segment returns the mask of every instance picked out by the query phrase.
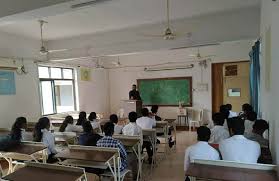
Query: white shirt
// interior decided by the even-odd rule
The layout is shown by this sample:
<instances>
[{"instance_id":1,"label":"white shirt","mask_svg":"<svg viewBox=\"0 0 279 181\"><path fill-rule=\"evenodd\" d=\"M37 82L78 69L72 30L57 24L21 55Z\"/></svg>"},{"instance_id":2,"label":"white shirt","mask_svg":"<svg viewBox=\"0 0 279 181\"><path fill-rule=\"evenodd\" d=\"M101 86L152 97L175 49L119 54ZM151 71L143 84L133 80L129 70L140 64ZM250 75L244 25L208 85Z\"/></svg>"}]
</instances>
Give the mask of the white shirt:
<instances>
[{"instance_id":1,"label":"white shirt","mask_svg":"<svg viewBox=\"0 0 279 181\"><path fill-rule=\"evenodd\" d=\"M100 123L96 120L90 121L91 124L93 129L94 130L98 129L98 133L99 131L101 134L102 131Z\"/></svg>"},{"instance_id":2,"label":"white shirt","mask_svg":"<svg viewBox=\"0 0 279 181\"><path fill-rule=\"evenodd\" d=\"M124 127L122 131L124 135L131 136L141 135L142 129L141 131L141 127L140 127L135 123L130 122L130 123L125 126Z\"/></svg>"},{"instance_id":3,"label":"white shirt","mask_svg":"<svg viewBox=\"0 0 279 181\"><path fill-rule=\"evenodd\" d=\"M224 126L215 125L211 130L211 137L209 141L211 143L219 144L221 141L230 137L229 131L228 130L224 128Z\"/></svg>"},{"instance_id":4,"label":"white shirt","mask_svg":"<svg viewBox=\"0 0 279 181\"><path fill-rule=\"evenodd\" d=\"M230 113L228 118L238 117L237 116L239 115L235 112L231 111L229 111Z\"/></svg>"},{"instance_id":5,"label":"white shirt","mask_svg":"<svg viewBox=\"0 0 279 181\"><path fill-rule=\"evenodd\" d=\"M209 145L207 142L199 141L199 142L187 148L185 152L184 167L184 171L187 171L188 168L190 163L191 162L196 159L207 160L220 160L220 157L218 151Z\"/></svg>"},{"instance_id":6,"label":"white shirt","mask_svg":"<svg viewBox=\"0 0 279 181\"><path fill-rule=\"evenodd\" d=\"M114 134L121 134L122 132L123 126L116 124L114 124Z\"/></svg>"},{"instance_id":7,"label":"white shirt","mask_svg":"<svg viewBox=\"0 0 279 181\"><path fill-rule=\"evenodd\" d=\"M42 143L47 147L48 156L49 155L53 153L54 154L58 153L57 152L55 148L55 138L53 134L49 131L46 129L41 130L42 134L43 132L42 141L41 139Z\"/></svg>"},{"instance_id":8,"label":"white shirt","mask_svg":"<svg viewBox=\"0 0 279 181\"><path fill-rule=\"evenodd\" d=\"M83 132L83 130L82 126L81 126L70 124L69 123L65 129L65 132Z\"/></svg>"},{"instance_id":9,"label":"white shirt","mask_svg":"<svg viewBox=\"0 0 279 181\"><path fill-rule=\"evenodd\" d=\"M25 129L21 129L21 134L22 138L21 136L21 141L33 141L33 133L31 132L26 132L26 130Z\"/></svg>"},{"instance_id":10,"label":"white shirt","mask_svg":"<svg viewBox=\"0 0 279 181\"><path fill-rule=\"evenodd\" d=\"M143 129L151 129L156 126L156 121L154 119L147 117L141 117L142 118L138 118L136 121L136 124L142 128Z\"/></svg>"},{"instance_id":11,"label":"white shirt","mask_svg":"<svg viewBox=\"0 0 279 181\"><path fill-rule=\"evenodd\" d=\"M221 153L223 160L233 161L245 163L257 163L257 161L261 153L260 145L257 142L249 140L242 135L236 135L232 137L222 141L221 142L219 146L219 149Z\"/></svg>"},{"instance_id":12,"label":"white shirt","mask_svg":"<svg viewBox=\"0 0 279 181\"><path fill-rule=\"evenodd\" d=\"M247 120L246 119L244 123L245 127L245 134L251 134L253 129L253 126L255 122L253 121Z\"/></svg>"}]
</instances>

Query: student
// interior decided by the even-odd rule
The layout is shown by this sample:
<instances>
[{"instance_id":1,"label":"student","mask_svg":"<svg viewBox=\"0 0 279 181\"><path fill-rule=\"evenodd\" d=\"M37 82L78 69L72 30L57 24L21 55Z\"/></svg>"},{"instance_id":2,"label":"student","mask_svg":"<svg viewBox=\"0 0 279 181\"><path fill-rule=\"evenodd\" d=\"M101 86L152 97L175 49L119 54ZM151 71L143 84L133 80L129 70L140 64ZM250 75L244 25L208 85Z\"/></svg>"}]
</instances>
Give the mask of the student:
<instances>
[{"instance_id":1,"label":"student","mask_svg":"<svg viewBox=\"0 0 279 181\"><path fill-rule=\"evenodd\" d=\"M232 127L232 131L234 135L232 137L222 141L221 142L219 146L219 149L221 153L223 160L233 161L247 163L257 163L257 161L261 153L260 145L257 142L249 140L243 136L245 130L244 125L244 121L240 118L236 118L233 122Z\"/></svg>"},{"instance_id":2,"label":"student","mask_svg":"<svg viewBox=\"0 0 279 181\"><path fill-rule=\"evenodd\" d=\"M76 125L82 126L83 123L87 121L86 116L86 112L83 111L79 113L79 117L77 121Z\"/></svg>"},{"instance_id":3,"label":"student","mask_svg":"<svg viewBox=\"0 0 279 181\"><path fill-rule=\"evenodd\" d=\"M96 146L98 140L102 138L99 134L95 133L91 124L88 120L87 122L86 122L82 125L84 132L83 134L79 136L79 143L80 145L89 146Z\"/></svg>"},{"instance_id":4,"label":"student","mask_svg":"<svg viewBox=\"0 0 279 181\"><path fill-rule=\"evenodd\" d=\"M202 126L197 129L197 138L198 142L195 144L187 148L185 152L184 167L184 171L186 172L189 167L190 163L191 162L195 159L210 160L220 160L220 157L218 151L216 150L208 144L209 139L211 134L210 129L204 126Z\"/></svg>"},{"instance_id":5,"label":"student","mask_svg":"<svg viewBox=\"0 0 279 181\"><path fill-rule=\"evenodd\" d=\"M229 109L229 114L228 118L238 117L237 116L239 115L237 113L232 111L232 105L230 104L226 104L228 111Z\"/></svg>"},{"instance_id":6,"label":"student","mask_svg":"<svg viewBox=\"0 0 279 181\"><path fill-rule=\"evenodd\" d=\"M10 135L11 137L11 139L19 141L23 141L27 139L26 137L27 137L26 131L25 131L27 127L27 121L25 117L18 117L12 127Z\"/></svg>"},{"instance_id":7,"label":"student","mask_svg":"<svg viewBox=\"0 0 279 181\"><path fill-rule=\"evenodd\" d=\"M225 105L221 105L219 111L219 112L223 114L225 120L224 124L224 128L228 130L230 130L231 126L231 120L229 120L229 117L230 113L228 107Z\"/></svg>"},{"instance_id":8,"label":"student","mask_svg":"<svg viewBox=\"0 0 279 181\"><path fill-rule=\"evenodd\" d=\"M248 112L246 116L246 119L244 123L245 129L245 135L251 134L253 129L253 126L257 118L257 113L252 111L253 112Z\"/></svg>"},{"instance_id":9,"label":"student","mask_svg":"<svg viewBox=\"0 0 279 181\"><path fill-rule=\"evenodd\" d=\"M156 126L156 121L153 119L149 117L149 112L147 108L143 108L141 112L142 113L142 117L137 119L136 121L137 125L141 127L143 129L151 129Z\"/></svg>"},{"instance_id":10,"label":"student","mask_svg":"<svg viewBox=\"0 0 279 181\"><path fill-rule=\"evenodd\" d=\"M142 131L140 127L136 124L137 117L137 113L135 112L130 112L128 116L130 123L125 126L124 127L122 131L123 133L123 135L132 136L140 136L141 140L143 140L142 135ZM137 177L137 173L138 167L137 169L137 164L136 164L138 160L137 160L136 156L133 152L129 154L128 155L128 162L129 168L130 166L132 171L133 177L133 178L135 181ZM146 143L143 144L146 145ZM149 154L151 153L149 152L148 152ZM152 150L151 151L152 153Z\"/></svg>"},{"instance_id":11,"label":"student","mask_svg":"<svg viewBox=\"0 0 279 181\"><path fill-rule=\"evenodd\" d=\"M91 123L93 130L99 129L98 130L98 132L101 132L101 128L100 124L97 120L97 116L96 112L91 112L88 118L88 119Z\"/></svg>"},{"instance_id":12,"label":"student","mask_svg":"<svg viewBox=\"0 0 279 181\"><path fill-rule=\"evenodd\" d=\"M212 119L214 123L215 126L211 129L211 137L209 141L210 143L219 144L221 141L230 137L229 131L223 127L225 121L224 116L222 113L215 113L212 117Z\"/></svg>"},{"instance_id":13,"label":"student","mask_svg":"<svg viewBox=\"0 0 279 181\"><path fill-rule=\"evenodd\" d=\"M269 147L269 143L268 140L263 137L263 133L267 130L269 129L269 125L268 125L267 121L261 119L257 120L256 120L253 126L253 128L252 132L244 136L248 139L259 143L261 147Z\"/></svg>"},{"instance_id":14,"label":"student","mask_svg":"<svg viewBox=\"0 0 279 181\"><path fill-rule=\"evenodd\" d=\"M121 134L122 132L123 126L119 125L118 124L118 118L116 114L112 114L111 116L110 114L110 120L114 125L114 134Z\"/></svg>"},{"instance_id":15,"label":"student","mask_svg":"<svg viewBox=\"0 0 279 181\"><path fill-rule=\"evenodd\" d=\"M50 122L48 118L47 117L43 117L39 119L35 126L35 127L33 135L34 141L38 142L42 142L47 148L48 158L47 162L50 163L52 163L56 161L56 159L54 159L54 155L58 153L57 152L55 148L55 139L53 134L49 131L50 127Z\"/></svg>"},{"instance_id":16,"label":"student","mask_svg":"<svg viewBox=\"0 0 279 181\"><path fill-rule=\"evenodd\" d=\"M250 104L246 103L247 104L243 104L242 106L242 110L239 114L239 118L240 117L244 120L248 119L247 118L247 115L248 113L253 111L253 108Z\"/></svg>"},{"instance_id":17,"label":"student","mask_svg":"<svg viewBox=\"0 0 279 181\"><path fill-rule=\"evenodd\" d=\"M72 124L74 123L74 120L72 116L66 116L61 126L60 127L59 132L82 132L83 130L81 126L76 125Z\"/></svg>"},{"instance_id":18,"label":"student","mask_svg":"<svg viewBox=\"0 0 279 181\"><path fill-rule=\"evenodd\" d=\"M127 167L127 153L123 145L119 140L112 138L112 136L114 133L114 124L111 122L107 122L104 126L104 130L105 136L98 141L97 144L98 147L107 147L118 148L119 150L121 161L120 171L122 171L126 169Z\"/></svg>"},{"instance_id":19,"label":"student","mask_svg":"<svg viewBox=\"0 0 279 181\"><path fill-rule=\"evenodd\" d=\"M140 135L142 134L142 130L141 127L139 127L136 123L137 117L137 113L135 112L130 112L128 116L130 123L125 126L124 127L122 131L123 133L123 135L131 136Z\"/></svg>"},{"instance_id":20,"label":"student","mask_svg":"<svg viewBox=\"0 0 279 181\"><path fill-rule=\"evenodd\" d=\"M156 120L157 121L162 121L162 118L157 115L158 109L159 108L158 105L153 105L151 108L151 114L152 118Z\"/></svg>"}]
</instances>

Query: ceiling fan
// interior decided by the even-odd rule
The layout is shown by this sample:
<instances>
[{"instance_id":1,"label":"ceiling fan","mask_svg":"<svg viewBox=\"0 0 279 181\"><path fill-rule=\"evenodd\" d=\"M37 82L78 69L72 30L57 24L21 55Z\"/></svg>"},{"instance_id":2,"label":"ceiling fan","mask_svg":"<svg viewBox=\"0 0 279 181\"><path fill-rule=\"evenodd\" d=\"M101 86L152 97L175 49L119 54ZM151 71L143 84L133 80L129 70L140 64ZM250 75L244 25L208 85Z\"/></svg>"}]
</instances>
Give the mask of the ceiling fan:
<instances>
[{"instance_id":1,"label":"ceiling fan","mask_svg":"<svg viewBox=\"0 0 279 181\"><path fill-rule=\"evenodd\" d=\"M98 69L105 69L105 67L104 66L100 64L99 60L98 58L95 62L95 68Z\"/></svg>"},{"instance_id":2,"label":"ceiling fan","mask_svg":"<svg viewBox=\"0 0 279 181\"><path fill-rule=\"evenodd\" d=\"M49 54L47 53L51 53L58 52L67 51L67 49L62 49L52 50L48 50L45 44L45 42L43 36L43 27L47 22L43 20L39 20L40 28L40 33L41 43L40 52L39 50L40 54L45 55Z\"/></svg>"},{"instance_id":3,"label":"ceiling fan","mask_svg":"<svg viewBox=\"0 0 279 181\"><path fill-rule=\"evenodd\" d=\"M200 53L200 49L198 46L197 51L197 53L195 54L191 54L188 56L198 60L205 60L215 56L217 55L205 55L205 56Z\"/></svg>"},{"instance_id":4,"label":"ceiling fan","mask_svg":"<svg viewBox=\"0 0 279 181\"><path fill-rule=\"evenodd\" d=\"M190 32L185 33L181 35L182 34L178 34L173 31L173 29L171 29L170 24L170 0L166 0L167 9L166 13L167 11L166 25L166 29L165 29L163 34L157 35L145 35L143 36L156 37L161 37L165 39L166 40L173 40L178 36L186 35L189 39L192 35L192 33Z\"/></svg>"},{"instance_id":5,"label":"ceiling fan","mask_svg":"<svg viewBox=\"0 0 279 181\"><path fill-rule=\"evenodd\" d=\"M117 61L110 62L116 67L120 67L122 65L119 59L119 57L118 55Z\"/></svg>"}]
</instances>

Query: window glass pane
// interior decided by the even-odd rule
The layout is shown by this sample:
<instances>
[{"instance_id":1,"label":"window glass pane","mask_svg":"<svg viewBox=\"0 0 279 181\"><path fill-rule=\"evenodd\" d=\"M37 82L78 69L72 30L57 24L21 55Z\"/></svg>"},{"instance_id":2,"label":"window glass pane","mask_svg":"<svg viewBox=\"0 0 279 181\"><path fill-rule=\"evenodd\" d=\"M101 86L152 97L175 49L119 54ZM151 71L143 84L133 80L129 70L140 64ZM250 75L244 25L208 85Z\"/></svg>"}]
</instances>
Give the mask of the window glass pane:
<instances>
[{"instance_id":1,"label":"window glass pane","mask_svg":"<svg viewBox=\"0 0 279 181\"><path fill-rule=\"evenodd\" d=\"M40 67L38 68L39 74L39 78L49 78L49 68L47 67Z\"/></svg>"},{"instance_id":2,"label":"window glass pane","mask_svg":"<svg viewBox=\"0 0 279 181\"><path fill-rule=\"evenodd\" d=\"M61 68L51 68L51 78L57 79L61 79L62 77L61 72Z\"/></svg>"},{"instance_id":3,"label":"window glass pane","mask_svg":"<svg viewBox=\"0 0 279 181\"><path fill-rule=\"evenodd\" d=\"M63 69L63 78L66 79L73 79L73 70L71 69Z\"/></svg>"},{"instance_id":4,"label":"window glass pane","mask_svg":"<svg viewBox=\"0 0 279 181\"><path fill-rule=\"evenodd\" d=\"M51 81L41 81L41 89L42 95L43 111L43 115L49 114L53 114L54 112L53 99L52 88Z\"/></svg>"},{"instance_id":5,"label":"window glass pane","mask_svg":"<svg viewBox=\"0 0 279 181\"><path fill-rule=\"evenodd\" d=\"M55 89L56 103L57 113L60 113L70 111L74 111L74 92L73 83L72 81L62 80L60 81L55 81Z\"/></svg>"}]
</instances>

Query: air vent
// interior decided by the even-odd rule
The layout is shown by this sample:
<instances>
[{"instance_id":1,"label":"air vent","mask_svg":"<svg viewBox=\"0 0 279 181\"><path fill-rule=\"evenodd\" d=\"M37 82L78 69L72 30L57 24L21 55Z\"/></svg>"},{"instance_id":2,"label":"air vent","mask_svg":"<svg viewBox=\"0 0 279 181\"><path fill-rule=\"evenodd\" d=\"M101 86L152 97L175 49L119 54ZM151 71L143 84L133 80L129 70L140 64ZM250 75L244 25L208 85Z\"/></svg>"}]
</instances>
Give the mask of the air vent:
<instances>
[{"instance_id":1,"label":"air vent","mask_svg":"<svg viewBox=\"0 0 279 181\"><path fill-rule=\"evenodd\" d=\"M237 76L238 74L238 66L236 65L228 65L226 66L225 67L225 76Z\"/></svg>"}]
</instances>

